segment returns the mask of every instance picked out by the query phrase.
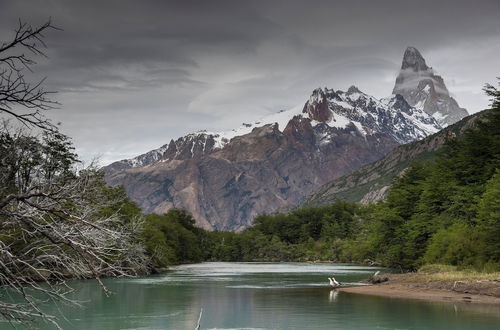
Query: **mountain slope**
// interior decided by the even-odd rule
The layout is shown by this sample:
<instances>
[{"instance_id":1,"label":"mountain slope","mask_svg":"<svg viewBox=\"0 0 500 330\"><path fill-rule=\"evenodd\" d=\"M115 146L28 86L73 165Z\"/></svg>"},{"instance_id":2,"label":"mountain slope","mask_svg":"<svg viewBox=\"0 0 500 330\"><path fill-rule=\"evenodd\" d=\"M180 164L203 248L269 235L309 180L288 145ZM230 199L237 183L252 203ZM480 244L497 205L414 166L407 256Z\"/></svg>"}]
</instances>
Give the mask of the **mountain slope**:
<instances>
[{"instance_id":1,"label":"mountain slope","mask_svg":"<svg viewBox=\"0 0 500 330\"><path fill-rule=\"evenodd\" d=\"M442 77L436 74L432 68L427 66L425 60L417 49L413 47L408 47L404 54L401 68L395 83L393 91L393 95L398 94L402 95L411 106L423 110L437 119L440 125L444 127L454 123L468 115L467 110L460 108L455 99L451 97Z\"/></svg>"},{"instance_id":2,"label":"mountain slope","mask_svg":"<svg viewBox=\"0 0 500 330\"><path fill-rule=\"evenodd\" d=\"M435 157L437 152L441 149L446 141L461 135L467 129L473 127L474 123L486 112L481 112L467 117L435 134L422 140L413 142L396 148L381 159L371 164L369 164L349 174L324 185L316 192L310 196L301 206L313 206L330 204L336 200L346 200L364 203L370 203L379 201L385 197L394 178L399 175L413 162L430 160Z\"/></svg>"}]
</instances>

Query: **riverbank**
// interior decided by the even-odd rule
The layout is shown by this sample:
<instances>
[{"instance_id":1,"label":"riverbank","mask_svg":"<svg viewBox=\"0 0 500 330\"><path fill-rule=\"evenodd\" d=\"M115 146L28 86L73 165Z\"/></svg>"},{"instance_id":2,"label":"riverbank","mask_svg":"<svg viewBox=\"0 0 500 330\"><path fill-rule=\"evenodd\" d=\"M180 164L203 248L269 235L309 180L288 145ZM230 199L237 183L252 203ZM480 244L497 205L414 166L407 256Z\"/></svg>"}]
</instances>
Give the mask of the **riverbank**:
<instances>
[{"instance_id":1,"label":"riverbank","mask_svg":"<svg viewBox=\"0 0 500 330\"><path fill-rule=\"evenodd\" d=\"M500 280L496 279L483 279L456 277L448 276L437 274L415 273L408 273L406 274L384 274L375 276L369 279L368 283L372 285L343 288L339 289L340 291L359 294L374 295L395 298L402 298L426 300L439 301L476 303L499 304L500 308Z\"/></svg>"}]
</instances>

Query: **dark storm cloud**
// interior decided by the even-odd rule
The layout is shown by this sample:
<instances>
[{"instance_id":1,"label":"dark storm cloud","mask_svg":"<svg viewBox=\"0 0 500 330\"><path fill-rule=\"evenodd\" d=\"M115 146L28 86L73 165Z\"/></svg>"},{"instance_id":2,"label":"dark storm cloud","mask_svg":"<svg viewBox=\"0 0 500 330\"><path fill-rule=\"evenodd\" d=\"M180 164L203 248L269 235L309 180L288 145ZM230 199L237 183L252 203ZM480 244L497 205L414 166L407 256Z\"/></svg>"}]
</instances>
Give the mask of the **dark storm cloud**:
<instances>
[{"instance_id":1,"label":"dark storm cloud","mask_svg":"<svg viewBox=\"0 0 500 330\"><path fill-rule=\"evenodd\" d=\"M199 129L227 129L262 115L303 102L314 87L321 86L343 89L354 83L368 93L380 97L389 95L405 46L412 45L418 47L428 62L441 74L461 105L476 111L486 106L487 102L481 91L483 83L494 81L500 61L497 55L500 51L500 1L487 1L190 1L0 1L0 38L5 41L20 18L34 24L40 24L49 17L64 30L47 32L48 60L41 59L36 71L37 76L48 76L47 87L60 92L56 98L64 105L62 110L54 111L52 117L63 122L63 130L74 137L76 146L85 159L100 153L104 162L135 155L167 142L171 138Z\"/></svg>"}]
</instances>

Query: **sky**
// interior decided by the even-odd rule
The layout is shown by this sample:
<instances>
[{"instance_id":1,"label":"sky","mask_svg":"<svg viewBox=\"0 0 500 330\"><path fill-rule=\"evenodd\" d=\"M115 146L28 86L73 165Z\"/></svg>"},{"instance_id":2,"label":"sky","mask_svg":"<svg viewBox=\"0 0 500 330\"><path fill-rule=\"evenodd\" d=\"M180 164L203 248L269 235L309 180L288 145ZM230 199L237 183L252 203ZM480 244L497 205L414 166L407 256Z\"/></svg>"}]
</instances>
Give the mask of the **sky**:
<instances>
[{"instance_id":1,"label":"sky","mask_svg":"<svg viewBox=\"0 0 500 330\"><path fill-rule=\"evenodd\" d=\"M317 1L313 0L253 1L144 1L0 0L0 43L10 39L19 19L34 25L40 25L50 18L61 31L48 31L45 36L47 58L38 58L30 77L34 80L46 77L45 89L58 92L52 97L62 105L46 115L56 122L61 122L61 130L72 138L79 156L86 162L97 157L102 165L149 151L185 134L204 129L211 131L228 130L270 114L305 102L315 87L323 87L345 90L353 84L366 93L380 98L390 95L407 45L418 48L426 60L444 80L453 97L472 114L488 106L488 99L481 90L486 82L495 84L500 72L500 0L383 1Z\"/></svg>"}]
</instances>

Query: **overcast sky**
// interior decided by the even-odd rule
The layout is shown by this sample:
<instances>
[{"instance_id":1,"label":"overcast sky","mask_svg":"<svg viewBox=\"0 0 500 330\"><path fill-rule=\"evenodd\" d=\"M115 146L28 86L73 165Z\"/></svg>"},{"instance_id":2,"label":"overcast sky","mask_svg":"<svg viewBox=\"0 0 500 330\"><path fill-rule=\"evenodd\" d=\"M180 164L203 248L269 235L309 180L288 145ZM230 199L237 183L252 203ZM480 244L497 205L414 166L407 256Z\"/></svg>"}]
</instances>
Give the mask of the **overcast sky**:
<instances>
[{"instance_id":1,"label":"overcast sky","mask_svg":"<svg viewBox=\"0 0 500 330\"><path fill-rule=\"evenodd\" d=\"M52 16L53 23L64 30L46 32L48 60L41 59L34 69L36 76L47 77L46 88L59 92L54 98L62 104L61 109L52 111L49 117L62 122L62 130L72 137L78 152L85 161L99 155L102 164L144 153L184 134L202 129L225 130L306 101L313 89L319 86L346 90L351 84L376 97L385 97L391 93L404 51L407 46L416 46L430 65L443 77L448 88L460 105L472 113L485 108L489 102L481 90L485 82L495 83L500 72L500 0L442 1L354 1L235 1L79 1L57 0L38 1L0 0L0 41L8 40L19 18L37 26Z\"/></svg>"}]
</instances>

